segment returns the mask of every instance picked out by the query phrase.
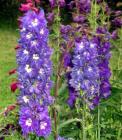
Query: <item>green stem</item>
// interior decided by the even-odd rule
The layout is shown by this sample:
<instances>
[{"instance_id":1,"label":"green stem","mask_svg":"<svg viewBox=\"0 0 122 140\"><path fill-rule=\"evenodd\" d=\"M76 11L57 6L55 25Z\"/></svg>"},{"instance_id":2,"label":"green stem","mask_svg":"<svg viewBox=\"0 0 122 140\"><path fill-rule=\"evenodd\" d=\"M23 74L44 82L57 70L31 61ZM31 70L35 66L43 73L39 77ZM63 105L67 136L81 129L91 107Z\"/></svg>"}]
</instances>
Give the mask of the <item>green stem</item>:
<instances>
[{"instance_id":1,"label":"green stem","mask_svg":"<svg viewBox=\"0 0 122 140\"><path fill-rule=\"evenodd\" d=\"M55 99L55 105L57 100L58 94L58 93L60 78L59 73L60 75L61 64L60 66L61 62L59 64L59 57L60 59L59 55L60 43L60 31L61 30L57 31L57 45L56 49L57 47L56 52L56 65L57 63L56 70L56 75L55 90L55 95L54 93ZM54 125L55 129L54 134L54 139L57 140L58 134L58 118L57 120L58 116L57 118L58 114L58 113L55 107L54 108ZM58 5L57 10L57 16L56 20L57 24L57 27L60 27L60 19L59 21L60 13L60 8Z\"/></svg>"},{"instance_id":2,"label":"green stem","mask_svg":"<svg viewBox=\"0 0 122 140\"><path fill-rule=\"evenodd\" d=\"M95 7L94 11L95 9L94 20L95 21L94 28L94 29L96 33L97 24L97 20L96 19L97 15L95 14L97 14L97 10L96 6L97 6L96 0L95 1Z\"/></svg>"},{"instance_id":3,"label":"green stem","mask_svg":"<svg viewBox=\"0 0 122 140\"><path fill-rule=\"evenodd\" d=\"M100 130L101 132L100 123L100 105L98 105L98 140L100 140Z\"/></svg>"},{"instance_id":4,"label":"green stem","mask_svg":"<svg viewBox=\"0 0 122 140\"><path fill-rule=\"evenodd\" d=\"M120 67L119 69L121 57L121 51L119 50L118 63L117 62L118 75L119 77L119 75L120 70L119 72ZM122 127L121 126L121 122L120 125L120 129L118 131L117 140L120 140L121 138L120 139L121 135ZM119 46L121 46L122 38L121 39L122 33L122 27L120 30L120 39ZM122 96L120 96L121 100L120 101L121 106L120 107L120 111L122 111Z\"/></svg>"},{"instance_id":5,"label":"green stem","mask_svg":"<svg viewBox=\"0 0 122 140\"><path fill-rule=\"evenodd\" d=\"M83 114L82 119L83 119L82 123L83 135L83 140L86 140L86 122L85 124L86 118L85 119L86 115L86 112L85 114L86 108L85 99L83 99Z\"/></svg>"}]
</instances>

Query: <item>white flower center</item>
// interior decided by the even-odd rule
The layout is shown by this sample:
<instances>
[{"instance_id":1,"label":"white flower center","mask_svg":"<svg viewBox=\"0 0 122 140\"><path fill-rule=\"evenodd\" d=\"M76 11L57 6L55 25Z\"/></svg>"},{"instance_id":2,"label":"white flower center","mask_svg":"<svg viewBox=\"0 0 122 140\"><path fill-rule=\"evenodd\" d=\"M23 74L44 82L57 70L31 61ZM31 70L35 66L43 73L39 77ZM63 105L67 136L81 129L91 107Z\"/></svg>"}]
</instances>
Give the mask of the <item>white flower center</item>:
<instances>
[{"instance_id":1,"label":"white flower center","mask_svg":"<svg viewBox=\"0 0 122 140\"><path fill-rule=\"evenodd\" d=\"M93 70L92 67L89 67L88 70L90 72Z\"/></svg>"},{"instance_id":2,"label":"white flower center","mask_svg":"<svg viewBox=\"0 0 122 140\"><path fill-rule=\"evenodd\" d=\"M84 56L89 56L90 55L89 52L84 52L84 54L83 52Z\"/></svg>"},{"instance_id":3,"label":"white flower center","mask_svg":"<svg viewBox=\"0 0 122 140\"><path fill-rule=\"evenodd\" d=\"M29 65L26 65L25 70L28 72L26 73L30 73L32 70Z\"/></svg>"},{"instance_id":4,"label":"white flower center","mask_svg":"<svg viewBox=\"0 0 122 140\"><path fill-rule=\"evenodd\" d=\"M80 90L81 84L79 82L77 85L77 90Z\"/></svg>"},{"instance_id":5,"label":"white flower center","mask_svg":"<svg viewBox=\"0 0 122 140\"><path fill-rule=\"evenodd\" d=\"M83 49L84 47L84 45L82 41L79 46L79 49Z\"/></svg>"},{"instance_id":6,"label":"white flower center","mask_svg":"<svg viewBox=\"0 0 122 140\"><path fill-rule=\"evenodd\" d=\"M44 73L44 69L42 68L40 68L39 73L42 75Z\"/></svg>"},{"instance_id":7,"label":"white flower center","mask_svg":"<svg viewBox=\"0 0 122 140\"><path fill-rule=\"evenodd\" d=\"M32 124L32 119L30 118L28 119L27 119L25 123L26 125L26 126L30 127Z\"/></svg>"},{"instance_id":8,"label":"white flower center","mask_svg":"<svg viewBox=\"0 0 122 140\"><path fill-rule=\"evenodd\" d=\"M42 28L40 31L40 34L44 34L44 30Z\"/></svg>"},{"instance_id":9,"label":"white flower center","mask_svg":"<svg viewBox=\"0 0 122 140\"><path fill-rule=\"evenodd\" d=\"M42 130L46 128L47 124L46 122L41 122L40 125L40 129Z\"/></svg>"},{"instance_id":10,"label":"white flower center","mask_svg":"<svg viewBox=\"0 0 122 140\"><path fill-rule=\"evenodd\" d=\"M21 31L22 32L26 31L26 28L22 28Z\"/></svg>"},{"instance_id":11,"label":"white flower center","mask_svg":"<svg viewBox=\"0 0 122 140\"><path fill-rule=\"evenodd\" d=\"M90 48L94 48L95 46L95 44L91 43L90 46Z\"/></svg>"},{"instance_id":12,"label":"white flower center","mask_svg":"<svg viewBox=\"0 0 122 140\"><path fill-rule=\"evenodd\" d=\"M28 33L26 36L26 39L30 39L32 37L32 33Z\"/></svg>"},{"instance_id":13,"label":"white flower center","mask_svg":"<svg viewBox=\"0 0 122 140\"><path fill-rule=\"evenodd\" d=\"M28 55L29 52L26 50L24 50L23 53L27 55Z\"/></svg>"},{"instance_id":14,"label":"white flower center","mask_svg":"<svg viewBox=\"0 0 122 140\"><path fill-rule=\"evenodd\" d=\"M79 69L77 72L78 75L82 73L83 72L82 69Z\"/></svg>"},{"instance_id":15,"label":"white flower center","mask_svg":"<svg viewBox=\"0 0 122 140\"><path fill-rule=\"evenodd\" d=\"M80 55L77 55L76 57L77 59L81 59Z\"/></svg>"},{"instance_id":16,"label":"white flower center","mask_svg":"<svg viewBox=\"0 0 122 140\"><path fill-rule=\"evenodd\" d=\"M36 46L38 44L36 40L32 41L31 40L31 45L34 46Z\"/></svg>"},{"instance_id":17,"label":"white flower center","mask_svg":"<svg viewBox=\"0 0 122 140\"><path fill-rule=\"evenodd\" d=\"M26 97L28 96L23 96L23 99L25 103L28 103L29 101L30 100Z\"/></svg>"},{"instance_id":18,"label":"white flower center","mask_svg":"<svg viewBox=\"0 0 122 140\"><path fill-rule=\"evenodd\" d=\"M88 80L85 80L84 82L85 86L88 86L89 84Z\"/></svg>"},{"instance_id":19,"label":"white flower center","mask_svg":"<svg viewBox=\"0 0 122 140\"><path fill-rule=\"evenodd\" d=\"M91 86L90 90L91 88L91 92L92 94L95 90L95 87L94 86Z\"/></svg>"},{"instance_id":20,"label":"white flower center","mask_svg":"<svg viewBox=\"0 0 122 140\"><path fill-rule=\"evenodd\" d=\"M33 58L34 60L38 60L39 58L38 54L33 54Z\"/></svg>"},{"instance_id":21,"label":"white flower center","mask_svg":"<svg viewBox=\"0 0 122 140\"><path fill-rule=\"evenodd\" d=\"M32 24L33 27L37 26L39 22L38 23L38 19L34 19L31 24Z\"/></svg>"}]
</instances>

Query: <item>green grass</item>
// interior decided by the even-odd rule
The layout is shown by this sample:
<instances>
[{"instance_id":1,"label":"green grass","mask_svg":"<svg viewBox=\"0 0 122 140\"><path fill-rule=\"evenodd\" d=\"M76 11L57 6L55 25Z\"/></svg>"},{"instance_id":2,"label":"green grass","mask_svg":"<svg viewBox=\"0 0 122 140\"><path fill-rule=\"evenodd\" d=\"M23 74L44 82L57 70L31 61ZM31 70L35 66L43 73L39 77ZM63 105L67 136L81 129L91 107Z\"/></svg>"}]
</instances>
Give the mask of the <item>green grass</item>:
<instances>
[{"instance_id":1,"label":"green grass","mask_svg":"<svg viewBox=\"0 0 122 140\"><path fill-rule=\"evenodd\" d=\"M10 86L11 82L15 80L16 76L9 76L8 72L12 69L15 68L16 68L16 53L14 49L14 48L17 44L17 31L16 31L12 29L6 28L7 29L2 28L1 30L0 28L0 112L6 107L9 105L14 103L16 98L16 97L15 93L12 93L10 89Z\"/></svg>"}]
</instances>

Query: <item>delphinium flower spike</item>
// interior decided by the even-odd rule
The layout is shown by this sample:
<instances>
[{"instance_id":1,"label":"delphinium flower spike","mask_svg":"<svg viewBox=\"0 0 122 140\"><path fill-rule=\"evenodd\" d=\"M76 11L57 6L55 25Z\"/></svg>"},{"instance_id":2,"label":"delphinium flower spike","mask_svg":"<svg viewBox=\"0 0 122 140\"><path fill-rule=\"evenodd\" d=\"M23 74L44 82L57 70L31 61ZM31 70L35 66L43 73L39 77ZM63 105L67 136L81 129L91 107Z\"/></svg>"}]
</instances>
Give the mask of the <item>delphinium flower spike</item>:
<instances>
[{"instance_id":1,"label":"delphinium flower spike","mask_svg":"<svg viewBox=\"0 0 122 140\"><path fill-rule=\"evenodd\" d=\"M110 84L110 80L111 72L109 66L109 62L111 54L110 53L110 46L111 48L110 39L110 34L105 27L99 27L97 30L97 34L104 34L104 41L102 38L98 37L95 38L96 43L98 44L98 49L99 61L98 68L99 66L100 82L100 97L104 98L108 98L106 97L110 96L111 93L110 88L111 87Z\"/></svg>"},{"instance_id":2,"label":"delphinium flower spike","mask_svg":"<svg viewBox=\"0 0 122 140\"><path fill-rule=\"evenodd\" d=\"M48 46L48 36L49 32L47 28L47 22L45 18L44 12L45 11L41 10L38 12L30 10L28 10L20 20L21 24L20 25L20 35L19 44L20 48L17 51L17 62L18 66L17 70L18 74L18 79L20 86L20 96L18 97L18 101L20 105L20 112L19 123L22 128L23 133L25 136L31 133L35 133L38 136L47 137L51 132L51 120L48 111L48 106L53 103L53 99L50 95L50 90L52 86L52 81L50 80L52 72L52 63L50 59L52 53L52 49Z\"/></svg>"},{"instance_id":3,"label":"delphinium flower spike","mask_svg":"<svg viewBox=\"0 0 122 140\"><path fill-rule=\"evenodd\" d=\"M73 65L72 69L71 76L70 84L75 90L76 91L80 93L81 89L83 91L83 95L81 95L81 97L85 96L84 97L87 103L90 108L93 108L94 105L93 102L96 97L99 97L99 70L97 64L98 66L98 57L97 48L97 44L96 44L90 40L85 37L84 36L80 42L76 42L75 45L73 57L72 61Z\"/></svg>"}]
</instances>

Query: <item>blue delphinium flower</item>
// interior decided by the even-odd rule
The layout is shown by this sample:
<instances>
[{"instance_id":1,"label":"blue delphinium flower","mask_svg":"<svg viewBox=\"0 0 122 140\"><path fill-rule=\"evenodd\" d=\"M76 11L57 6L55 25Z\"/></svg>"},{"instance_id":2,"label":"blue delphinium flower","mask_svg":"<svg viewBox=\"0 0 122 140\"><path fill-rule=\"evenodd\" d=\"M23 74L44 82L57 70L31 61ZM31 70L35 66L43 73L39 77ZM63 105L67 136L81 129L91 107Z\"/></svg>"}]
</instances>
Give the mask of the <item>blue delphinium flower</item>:
<instances>
[{"instance_id":1,"label":"blue delphinium flower","mask_svg":"<svg viewBox=\"0 0 122 140\"><path fill-rule=\"evenodd\" d=\"M81 96L85 96L86 102L88 103L89 107L91 107L93 106L92 103L96 96L99 96L99 76L98 59L97 44L95 44L92 40L88 40L86 37L82 37L84 38L79 42L76 42L72 61L73 65L71 75L70 85L76 90L74 91L80 92L81 90L83 91L83 95Z\"/></svg>"},{"instance_id":2,"label":"blue delphinium flower","mask_svg":"<svg viewBox=\"0 0 122 140\"><path fill-rule=\"evenodd\" d=\"M18 97L18 101L20 104L20 118L19 123L22 128L24 136L25 135L29 133L35 133L39 136L41 136L45 137L49 135L51 131L51 120L49 116L47 106L53 103L53 98L50 94L50 90L52 86L52 82L50 78L52 74L52 63L50 59L52 52L51 48L48 45L48 36L49 32L47 28L47 22L45 18L43 10L42 10L38 13L37 13L33 11L29 11L21 18L20 35L19 46L21 46L17 51L17 57L18 71L17 69L18 74L18 78L20 85L20 96Z\"/></svg>"},{"instance_id":3,"label":"blue delphinium flower","mask_svg":"<svg viewBox=\"0 0 122 140\"><path fill-rule=\"evenodd\" d=\"M70 107L73 108L76 101L77 96L77 92L75 90L70 84L69 82L71 78L71 71L69 70L66 74L66 76L65 76L67 80L67 84L69 95L67 102ZM73 65L72 62L72 55L69 53L65 52L64 55L64 67L68 69L71 69Z\"/></svg>"},{"instance_id":4,"label":"blue delphinium flower","mask_svg":"<svg viewBox=\"0 0 122 140\"><path fill-rule=\"evenodd\" d=\"M52 8L54 8L56 4L56 0L49 0L51 7Z\"/></svg>"},{"instance_id":5,"label":"blue delphinium flower","mask_svg":"<svg viewBox=\"0 0 122 140\"><path fill-rule=\"evenodd\" d=\"M109 43L110 36L108 32L104 29L102 28L100 28L97 30L98 34L105 34L105 41L102 41L100 37L101 36L96 37L91 40L87 39L87 37L83 36L82 40L80 42L76 42L75 45L73 57L72 62L73 64L71 72L70 86L74 88L76 92L80 93L81 91L83 92L81 96L82 98L84 95L85 99L85 100L89 107L92 109L99 104L100 98L107 98L110 94L110 78L111 74L109 66L110 52L110 41ZM72 91L73 95L76 95L73 93Z\"/></svg>"},{"instance_id":6,"label":"blue delphinium flower","mask_svg":"<svg viewBox=\"0 0 122 140\"><path fill-rule=\"evenodd\" d=\"M99 44L98 47L99 61L98 68L99 66L100 82L100 96L103 98L108 98L106 97L110 96L111 92L110 88L111 90L110 80L111 72L109 66L109 61L111 56L110 51L111 44L110 43L110 34L105 27L100 27L97 29L97 33L99 34L103 34L104 36L104 40L100 40L102 39L99 37L97 37L94 39L97 44Z\"/></svg>"},{"instance_id":7,"label":"blue delphinium flower","mask_svg":"<svg viewBox=\"0 0 122 140\"><path fill-rule=\"evenodd\" d=\"M43 106L42 106L38 103L34 102L36 101L32 101L27 105L29 106L22 106L20 112L20 117L19 124L21 125L23 132L24 135L27 135L29 133L34 133L34 132L39 136L43 136L45 137L49 135L51 131L51 121L49 116L47 107Z\"/></svg>"},{"instance_id":8,"label":"blue delphinium flower","mask_svg":"<svg viewBox=\"0 0 122 140\"><path fill-rule=\"evenodd\" d=\"M79 5L81 13L86 12L84 13L89 13L91 9L91 1L89 0L80 0L79 3Z\"/></svg>"}]
</instances>

